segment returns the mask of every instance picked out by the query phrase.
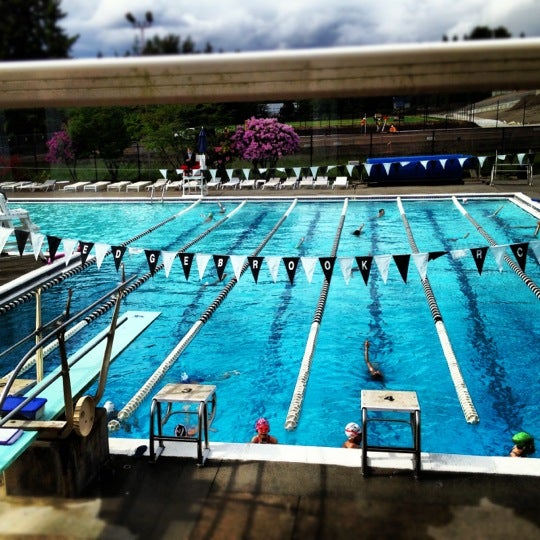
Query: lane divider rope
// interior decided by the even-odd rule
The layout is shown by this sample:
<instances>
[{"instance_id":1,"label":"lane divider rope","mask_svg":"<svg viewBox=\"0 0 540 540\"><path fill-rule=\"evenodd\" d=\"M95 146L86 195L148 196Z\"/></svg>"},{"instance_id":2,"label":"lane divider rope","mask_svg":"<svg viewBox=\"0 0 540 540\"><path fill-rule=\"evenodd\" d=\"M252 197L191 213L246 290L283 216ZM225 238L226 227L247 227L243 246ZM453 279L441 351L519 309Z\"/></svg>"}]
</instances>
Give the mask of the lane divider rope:
<instances>
[{"instance_id":1,"label":"lane divider rope","mask_svg":"<svg viewBox=\"0 0 540 540\"><path fill-rule=\"evenodd\" d=\"M297 427L302 408L316 345L322 319L326 303L330 284L325 277L308 336L295 387L285 422L285 429L291 431ZM331 256L335 258L339 244L343 228L348 205L348 199L345 199L340 219L331 252Z\"/></svg>"},{"instance_id":2,"label":"lane divider rope","mask_svg":"<svg viewBox=\"0 0 540 540\"><path fill-rule=\"evenodd\" d=\"M427 276L421 280L424 291L435 325L438 336L459 401L467 423L474 424L479 423L479 417L462 374L459 364L448 335L439 307ZM400 198L398 198L397 203L408 239L411 248L414 253L419 253L413 234Z\"/></svg>"},{"instance_id":3,"label":"lane divider rope","mask_svg":"<svg viewBox=\"0 0 540 540\"><path fill-rule=\"evenodd\" d=\"M224 287L213 302L208 307L163 361L161 364L127 403L119 412L116 419L109 421L108 428L111 432L119 430L122 422L125 422L135 412L155 386L175 363L182 353L195 337L204 325L210 318L237 283L237 278L233 277ZM278 221L252 254L252 256L257 256L270 240L293 210L297 203L297 199L294 200L284 214ZM249 267L249 263L247 260L242 267L240 273L240 277Z\"/></svg>"}]
</instances>

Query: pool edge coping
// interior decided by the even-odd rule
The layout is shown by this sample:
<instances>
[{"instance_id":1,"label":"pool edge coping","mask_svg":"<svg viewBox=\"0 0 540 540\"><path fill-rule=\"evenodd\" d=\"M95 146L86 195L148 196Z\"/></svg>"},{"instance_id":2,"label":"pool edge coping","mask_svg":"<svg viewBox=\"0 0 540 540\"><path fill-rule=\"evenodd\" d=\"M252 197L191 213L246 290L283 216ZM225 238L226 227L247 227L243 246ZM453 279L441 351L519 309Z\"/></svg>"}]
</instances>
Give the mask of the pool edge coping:
<instances>
[{"instance_id":1,"label":"pool edge coping","mask_svg":"<svg viewBox=\"0 0 540 540\"><path fill-rule=\"evenodd\" d=\"M259 445L247 443L234 443L210 442L208 460L243 461L263 461L331 465L335 465L360 469L360 453L350 449L311 446L289 445ZM421 468L423 472L471 474L486 474L540 477L540 459L536 458L519 459L502 456L479 456L455 454L445 454L421 452ZM377 469L413 470L412 455L377 452L376 456L368 452L370 466ZM149 439L109 438L109 450L112 455L121 455L134 456L141 446L147 446L144 456L149 456ZM196 444L182 442L166 444L161 456L182 459L196 459Z\"/></svg>"}]
</instances>

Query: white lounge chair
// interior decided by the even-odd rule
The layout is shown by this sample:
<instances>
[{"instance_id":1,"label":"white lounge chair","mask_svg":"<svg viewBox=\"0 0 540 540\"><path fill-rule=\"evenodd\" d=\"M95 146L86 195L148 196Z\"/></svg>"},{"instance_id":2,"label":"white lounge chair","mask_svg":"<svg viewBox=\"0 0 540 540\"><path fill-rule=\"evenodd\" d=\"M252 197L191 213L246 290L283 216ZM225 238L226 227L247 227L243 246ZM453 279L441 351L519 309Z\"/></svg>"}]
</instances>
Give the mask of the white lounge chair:
<instances>
[{"instance_id":1,"label":"white lounge chair","mask_svg":"<svg viewBox=\"0 0 540 540\"><path fill-rule=\"evenodd\" d=\"M208 189L213 188L217 190L218 189L221 187L221 178L216 178L207 183L207 187Z\"/></svg>"},{"instance_id":2,"label":"white lounge chair","mask_svg":"<svg viewBox=\"0 0 540 540\"><path fill-rule=\"evenodd\" d=\"M315 188L327 188L329 187L329 183L328 178L327 176L318 176L314 181L312 187Z\"/></svg>"},{"instance_id":3,"label":"white lounge chair","mask_svg":"<svg viewBox=\"0 0 540 540\"><path fill-rule=\"evenodd\" d=\"M111 182L109 181L98 181L84 186L84 191L92 191L96 192L100 191L104 191Z\"/></svg>"},{"instance_id":4,"label":"white lounge chair","mask_svg":"<svg viewBox=\"0 0 540 540\"><path fill-rule=\"evenodd\" d=\"M118 182L110 183L107 187L107 191L117 191L119 192L124 190L132 183L129 181L122 181Z\"/></svg>"},{"instance_id":5,"label":"white lounge chair","mask_svg":"<svg viewBox=\"0 0 540 540\"><path fill-rule=\"evenodd\" d=\"M171 181L167 183L164 187L164 191L171 190L177 190L181 189L184 183L184 180L174 180L176 181Z\"/></svg>"},{"instance_id":6,"label":"white lounge chair","mask_svg":"<svg viewBox=\"0 0 540 540\"><path fill-rule=\"evenodd\" d=\"M24 186L30 185L33 183L29 181L20 181L18 182L14 182L4 185L2 189L12 191L19 190Z\"/></svg>"},{"instance_id":7,"label":"white lounge chair","mask_svg":"<svg viewBox=\"0 0 540 540\"><path fill-rule=\"evenodd\" d=\"M349 182L348 177L344 176L337 176L334 181L332 185L332 189L334 189L338 187L344 188L348 188Z\"/></svg>"},{"instance_id":8,"label":"white lounge chair","mask_svg":"<svg viewBox=\"0 0 540 540\"><path fill-rule=\"evenodd\" d=\"M236 189L238 187L240 183L240 179L236 177L234 177L230 180L221 184L221 189L230 188Z\"/></svg>"},{"instance_id":9,"label":"white lounge chair","mask_svg":"<svg viewBox=\"0 0 540 540\"><path fill-rule=\"evenodd\" d=\"M296 189L298 185L298 178L296 177L289 177L281 184L281 188L285 189L288 188Z\"/></svg>"},{"instance_id":10,"label":"white lounge chair","mask_svg":"<svg viewBox=\"0 0 540 540\"><path fill-rule=\"evenodd\" d=\"M281 178L277 177L273 177L263 184L262 189L269 188L277 189L281 189Z\"/></svg>"},{"instance_id":11,"label":"white lounge chair","mask_svg":"<svg viewBox=\"0 0 540 540\"><path fill-rule=\"evenodd\" d=\"M167 179L158 179L158 180L151 184L145 187L149 191L153 190L156 191L162 191L165 187L167 183Z\"/></svg>"},{"instance_id":12,"label":"white lounge chair","mask_svg":"<svg viewBox=\"0 0 540 540\"><path fill-rule=\"evenodd\" d=\"M309 176L310 177L303 177L299 182L299 188L306 188L308 187L313 188L314 182L314 181L313 177Z\"/></svg>"},{"instance_id":13,"label":"white lounge chair","mask_svg":"<svg viewBox=\"0 0 540 540\"><path fill-rule=\"evenodd\" d=\"M246 179L242 181L241 181L238 189L247 188L255 189L255 180L253 179Z\"/></svg>"},{"instance_id":14,"label":"white lounge chair","mask_svg":"<svg viewBox=\"0 0 540 540\"><path fill-rule=\"evenodd\" d=\"M20 191L49 191L49 189L54 192L56 180L47 180L44 182L33 182L29 184L22 185L17 188Z\"/></svg>"},{"instance_id":15,"label":"white lounge chair","mask_svg":"<svg viewBox=\"0 0 540 540\"><path fill-rule=\"evenodd\" d=\"M92 182L86 181L82 181L78 182L74 182L76 183L66 185L63 189L63 191L76 191L83 190L85 186L90 184Z\"/></svg>"},{"instance_id":16,"label":"white lounge chair","mask_svg":"<svg viewBox=\"0 0 540 540\"><path fill-rule=\"evenodd\" d=\"M135 191L139 192L139 191L147 186L152 183L149 181L140 181L132 183L126 187L126 192L129 191Z\"/></svg>"}]
</instances>

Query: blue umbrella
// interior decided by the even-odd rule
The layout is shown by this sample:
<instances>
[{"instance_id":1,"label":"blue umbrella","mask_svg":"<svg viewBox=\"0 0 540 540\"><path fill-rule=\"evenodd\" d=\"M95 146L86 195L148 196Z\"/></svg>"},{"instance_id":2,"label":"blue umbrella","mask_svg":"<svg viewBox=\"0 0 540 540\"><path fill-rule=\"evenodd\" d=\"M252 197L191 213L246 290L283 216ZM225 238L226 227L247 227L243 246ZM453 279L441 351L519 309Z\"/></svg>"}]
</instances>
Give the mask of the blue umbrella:
<instances>
[{"instance_id":1,"label":"blue umbrella","mask_svg":"<svg viewBox=\"0 0 540 540\"><path fill-rule=\"evenodd\" d=\"M197 143L197 148L198 154L205 154L207 151L207 135L205 130L203 126L199 133Z\"/></svg>"}]
</instances>

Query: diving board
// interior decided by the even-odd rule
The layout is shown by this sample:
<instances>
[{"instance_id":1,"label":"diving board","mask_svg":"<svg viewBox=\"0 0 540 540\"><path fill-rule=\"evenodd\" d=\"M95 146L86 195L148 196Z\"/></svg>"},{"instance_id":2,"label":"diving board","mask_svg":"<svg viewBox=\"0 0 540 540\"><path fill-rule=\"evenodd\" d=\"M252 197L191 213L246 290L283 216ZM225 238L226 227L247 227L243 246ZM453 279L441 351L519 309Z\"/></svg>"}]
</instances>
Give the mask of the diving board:
<instances>
[{"instance_id":1,"label":"diving board","mask_svg":"<svg viewBox=\"0 0 540 540\"><path fill-rule=\"evenodd\" d=\"M107 327L73 355L68 358L69 363L75 358L82 356L70 369L70 379L73 399L74 401L92 386L101 372L109 328ZM111 362L118 356L159 316L161 312L128 311L118 319L111 355ZM44 389L37 395L47 399L40 421L54 421L64 412L65 404L62 378L58 377L50 386L46 387L47 383L60 373L60 366L37 384L34 390ZM21 437L10 446L0 446L0 472L5 470L27 449L38 436L38 431L24 431ZM10 420L3 427L11 427L18 422Z\"/></svg>"}]
</instances>

